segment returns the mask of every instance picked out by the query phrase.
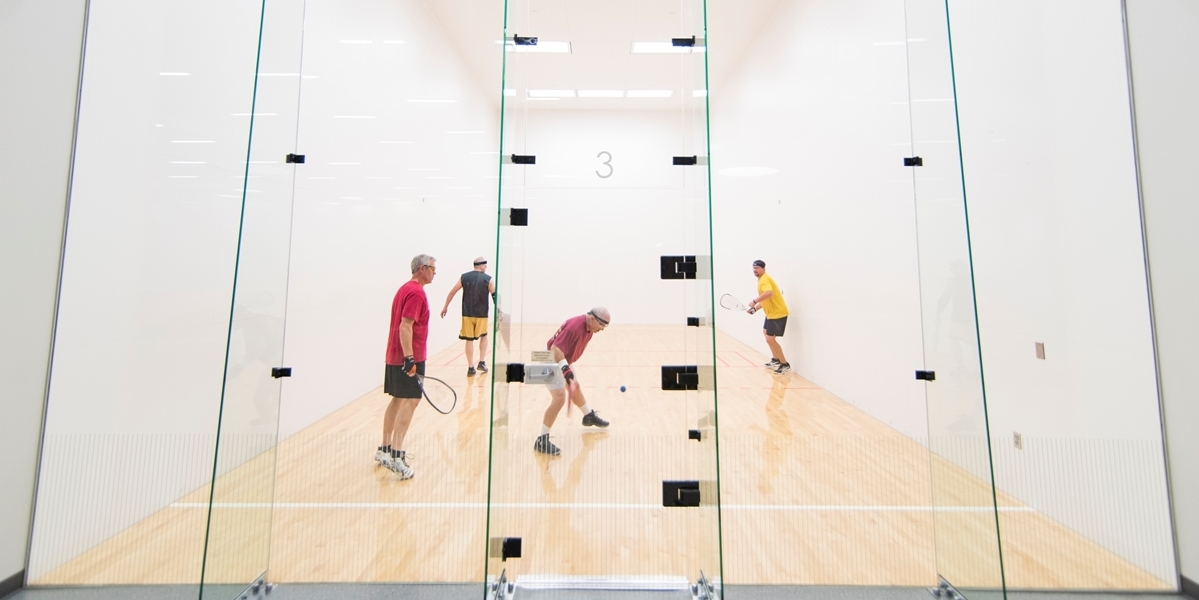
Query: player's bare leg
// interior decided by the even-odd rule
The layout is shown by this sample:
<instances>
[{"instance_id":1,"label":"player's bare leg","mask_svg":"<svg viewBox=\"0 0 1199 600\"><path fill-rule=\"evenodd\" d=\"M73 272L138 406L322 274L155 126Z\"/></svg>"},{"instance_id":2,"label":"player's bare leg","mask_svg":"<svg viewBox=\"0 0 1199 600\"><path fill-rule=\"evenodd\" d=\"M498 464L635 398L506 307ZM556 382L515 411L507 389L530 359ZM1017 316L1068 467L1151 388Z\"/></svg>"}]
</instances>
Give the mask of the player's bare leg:
<instances>
[{"instance_id":1,"label":"player's bare leg","mask_svg":"<svg viewBox=\"0 0 1199 600\"><path fill-rule=\"evenodd\" d=\"M420 402L421 398L397 398L393 400L398 404L395 415L391 441L393 451L394 463L393 470L404 479L413 477L413 472L407 461L407 457L404 448L405 439L415 410Z\"/></svg>"},{"instance_id":2,"label":"player's bare leg","mask_svg":"<svg viewBox=\"0 0 1199 600\"><path fill-rule=\"evenodd\" d=\"M487 372L486 362L487 352L487 334L482 334L479 339L479 362L476 367L479 372L483 373Z\"/></svg>"},{"instance_id":3,"label":"player's bare leg","mask_svg":"<svg viewBox=\"0 0 1199 600\"><path fill-rule=\"evenodd\" d=\"M562 408L566 404L567 396L565 389L550 390L551 400L543 418L543 425L534 445L535 452L546 455L553 456L560 456L560 449L549 440L549 432Z\"/></svg>"},{"instance_id":4,"label":"player's bare leg","mask_svg":"<svg viewBox=\"0 0 1199 600\"><path fill-rule=\"evenodd\" d=\"M391 468L391 442L397 414L399 410L401 399L396 397L392 397L385 411L383 422L382 440L376 454L375 459L380 465Z\"/></svg>"},{"instance_id":5,"label":"player's bare leg","mask_svg":"<svg viewBox=\"0 0 1199 600\"><path fill-rule=\"evenodd\" d=\"M475 371L473 357L473 340L465 340L465 354L468 365L468 370L467 377L475 375Z\"/></svg>"},{"instance_id":6,"label":"player's bare leg","mask_svg":"<svg viewBox=\"0 0 1199 600\"><path fill-rule=\"evenodd\" d=\"M777 341L776 336L770 336L764 328L763 331L767 344L771 351L773 358L779 362L778 368L773 372L780 374L790 371L789 364L783 353L781 346Z\"/></svg>"}]
</instances>

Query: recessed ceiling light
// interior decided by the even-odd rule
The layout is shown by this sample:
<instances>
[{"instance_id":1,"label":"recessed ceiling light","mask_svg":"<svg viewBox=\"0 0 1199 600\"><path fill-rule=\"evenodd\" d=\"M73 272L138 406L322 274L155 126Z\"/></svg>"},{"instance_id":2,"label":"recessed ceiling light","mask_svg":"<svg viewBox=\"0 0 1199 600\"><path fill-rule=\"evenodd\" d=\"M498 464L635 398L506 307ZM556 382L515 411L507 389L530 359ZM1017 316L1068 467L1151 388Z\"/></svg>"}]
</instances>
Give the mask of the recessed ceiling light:
<instances>
[{"instance_id":1,"label":"recessed ceiling light","mask_svg":"<svg viewBox=\"0 0 1199 600\"><path fill-rule=\"evenodd\" d=\"M624 96L624 90L578 90L578 97L601 98L619 98Z\"/></svg>"},{"instance_id":2,"label":"recessed ceiling light","mask_svg":"<svg viewBox=\"0 0 1199 600\"><path fill-rule=\"evenodd\" d=\"M531 89L527 92L529 97L534 98L571 98L575 97L575 90L537 90Z\"/></svg>"},{"instance_id":3,"label":"recessed ceiling light","mask_svg":"<svg viewBox=\"0 0 1199 600\"><path fill-rule=\"evenodd\" d=\"M626 95L630 98L670 98L673 94L673 90L629 90Z\"/></svg>"},{"instance_id":4,"label":"recessed ceiling light","mask_svg":"<svg viewBox=\"0 0 1199 600\"><path fill-rule=\"evenodd\" d=\"M160 72L159 75L162 76L190 76L190 73L182 72Z\"/></svg>"},{"instance_id":5,"label":"recessed ceiling light","mask_svg":"<svg viewBox=\"0 0 1199 600\"><path fill-rule=\"evenodd\" d=\"M510 52L527 53L571 53L571 46L570 42L562 41L549 41L539 40L536 45L516 45L510 40L506 45L506 51ZM497 44L504 44L504 41L496 41Z\"/></svg>"},{"instance_id":6,"label":"recessed ceiling light","mask_svg":"<svg viewBox=\"0 0 1199 600\"><path fill-rule=\"evenodd\" d=\"M661 54L684 53L701 53L705 52L705 46L674 46L672 42L632 42L631 53L640 54Z\"/></svg>"}]
</instances>

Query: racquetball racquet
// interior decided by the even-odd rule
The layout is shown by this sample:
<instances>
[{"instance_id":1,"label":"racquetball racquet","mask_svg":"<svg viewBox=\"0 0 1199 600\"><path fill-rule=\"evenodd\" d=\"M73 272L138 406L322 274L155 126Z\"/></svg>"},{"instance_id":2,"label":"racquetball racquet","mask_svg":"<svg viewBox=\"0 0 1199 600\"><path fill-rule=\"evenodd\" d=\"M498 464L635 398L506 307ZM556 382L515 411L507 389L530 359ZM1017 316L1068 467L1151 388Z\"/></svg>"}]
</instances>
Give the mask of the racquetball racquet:
<instances>
[{"instance_id":1,"label":"racquetball racquet","mask_svg":"<svg viewBox=\"0 0 1199 600\"><path fill-rule=\"evenodd\" d=\"M735 297L729 294L724 294L720 300L721 307L731 310L744 312L747 311L752 313L757 311L749 309Z\"/></svg>"},{"instance_id":2,"label":"racquetball racquet","mask_svg":"<svg viewBox=\"0 0 1199 600\"><path fill-rule=\"evenodd\" d=\"M447 415L453 411L457 402L457 395L453 388L443 381L434 377L417 374L416 377L426 401L440 414ZM449 405L447 411L440 408Z\"/></svg>"}]
</instances>

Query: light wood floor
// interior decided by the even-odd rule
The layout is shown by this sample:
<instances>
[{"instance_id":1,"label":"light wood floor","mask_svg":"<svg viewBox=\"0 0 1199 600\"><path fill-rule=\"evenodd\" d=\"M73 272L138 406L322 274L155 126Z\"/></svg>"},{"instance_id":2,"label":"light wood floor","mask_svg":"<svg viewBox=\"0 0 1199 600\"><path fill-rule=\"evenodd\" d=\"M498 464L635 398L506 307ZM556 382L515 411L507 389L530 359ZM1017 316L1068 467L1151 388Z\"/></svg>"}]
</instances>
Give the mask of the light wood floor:
<instances>
[{"instance_id":1,"label":"light wood floor","mask_svg":"<svg viewBox=\"0 0 1199 600\"><path fill-rule=\"evenodd\" d=\"M488 484L492 490L491 535L522 537L523 557L502 563L511 576L632 577L710 575L720 570L718 544L723 544L723 580L729 584L932 585L940 572L962 587L999 585L999 572L989 486L913 441L797 375L772 376L761 365L766 358L722 333L717 337L721 508L662 508L662 479L715 480L715 440L688 441L687 429L711 427L704 393L661 392L659 365L694 363L694 352L705 343L697 328L615 325L597 336L576 369L589 401L613 426L603 431L581 427L579 411L561 415L552 432L563 456L549 459L531 451L549 395L542 386L507 385L493 412L489 377L467 378L459 344L430 358L428 373L454 383L461 396L457 411L445 417L422 405L412 426L408 447L417 477L404 482L372 462L387 397L376 389L279 444L276 453L260 456L219 479L208 572L211 581L247 581L269 565L271 579L278 582L475 581L502 566L486 556ZM178 583L198 580L208 489L204 487L33 582L39 584ZM1008 586L1022 588L1119 589L1171 589L1167 584L1016 500L999 495ZM519 359L543 344L553 327L525 326L522 338L510 340ZM273 514L261 483L277 463ZM488 434L492 417L498 421L493 440ZM940 510L931 510L934 490Z\"/></svg>"}]
</instances>

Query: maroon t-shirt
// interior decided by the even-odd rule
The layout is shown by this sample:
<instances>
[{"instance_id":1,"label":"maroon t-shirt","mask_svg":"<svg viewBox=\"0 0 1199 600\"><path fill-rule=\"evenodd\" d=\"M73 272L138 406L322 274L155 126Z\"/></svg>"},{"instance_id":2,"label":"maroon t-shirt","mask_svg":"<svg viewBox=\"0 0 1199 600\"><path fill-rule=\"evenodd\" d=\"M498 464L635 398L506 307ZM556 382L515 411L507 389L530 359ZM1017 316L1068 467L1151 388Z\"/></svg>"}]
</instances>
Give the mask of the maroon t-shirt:
<instances>
[{"instance_id":1,"label":"maroon t-shirt","mask_svg":"<svg viewBox=\"0 0 1199 600\"><path fill-rule=\"evenodd\" d=\"M421 284L414 280L410 280L398 289L393 301L390 329L387 348L386 365L403 365L406 353L401 341L400 328L403 318L413 319L412 353L416 362L425 361L427 352L426 346L430 313L427 297Z\"/></svg>"},{"instance_id":2,"label":"maroon t-shirt","mask_svg":"<svg viewBox=\"0 0 1199 600\"><path fill-rule=\"evenodd\" d=\"M559 329L550 339L547 343L547 351L556 346L563 352L568 363L573 363L580 358L593 334L587 330L586 315L582 315L568 319Z\"/></svg>"}]
</instances>

